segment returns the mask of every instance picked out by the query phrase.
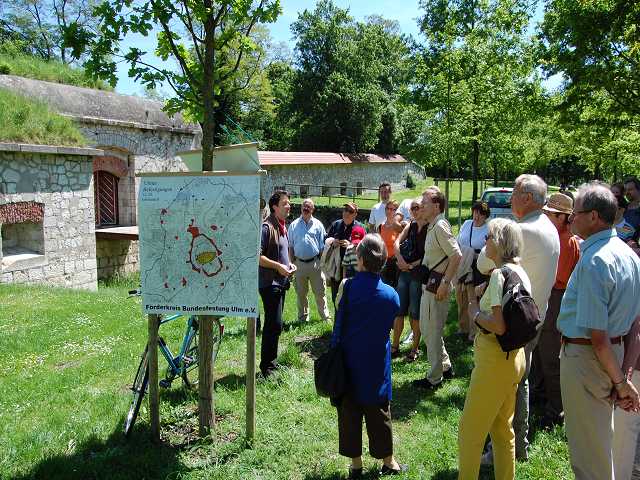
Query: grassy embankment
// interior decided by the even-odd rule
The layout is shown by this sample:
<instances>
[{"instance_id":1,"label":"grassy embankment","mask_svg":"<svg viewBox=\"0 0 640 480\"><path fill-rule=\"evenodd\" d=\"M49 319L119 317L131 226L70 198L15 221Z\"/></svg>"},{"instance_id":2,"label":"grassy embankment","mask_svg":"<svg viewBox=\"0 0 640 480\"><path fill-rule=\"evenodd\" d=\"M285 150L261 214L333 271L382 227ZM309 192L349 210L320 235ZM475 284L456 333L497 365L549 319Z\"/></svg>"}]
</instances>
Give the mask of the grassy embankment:
<instances>
[{"instance_id":1,"label":"grassy embankment","mask_svg":"<svg viewBox=\"0 0 640 480\"><path fill-rule=\"evenodd\" d=\"M71 120L55 113L44 103L28 98L5 89L0 89L0 142L10 142L73 146L85 146L86 141ZM108 89L103 82L97 82L89 79L81 69L72 68L59 62L51 61L49 62L32 57L14 53L0 53L0 74L9 74L53 82L93 88Z\"/></svg>"}]
</instances>

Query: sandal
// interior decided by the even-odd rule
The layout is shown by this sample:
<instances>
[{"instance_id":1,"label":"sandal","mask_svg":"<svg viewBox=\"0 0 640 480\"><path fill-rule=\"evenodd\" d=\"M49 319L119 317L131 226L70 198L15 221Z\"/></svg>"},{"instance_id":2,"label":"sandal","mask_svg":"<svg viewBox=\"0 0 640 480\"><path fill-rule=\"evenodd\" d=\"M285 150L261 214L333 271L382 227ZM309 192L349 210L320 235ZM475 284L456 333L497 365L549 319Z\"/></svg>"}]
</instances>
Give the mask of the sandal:
<instances>
[{"instance_id":1,"label":"sandal","mask_svg":"<svg viewBox=\"0 0 640 480\"><path fill-rule=\"evenodd\" d=\"M411 349L407 354L406 356L406 360L409 362L413 362L413 361L417 360L419 354L419 350L415 349Z\"/></svg>"},{"instance_id":2,"label":"sandal","mask_svg":"<svg viewBox=\"0 0 640 480\"><path fill-rule=\"evenodd\" d=\"M391 358L398 358L400 355L399 345L398 347L391 346Z\"/></svg>"}]
</instances>

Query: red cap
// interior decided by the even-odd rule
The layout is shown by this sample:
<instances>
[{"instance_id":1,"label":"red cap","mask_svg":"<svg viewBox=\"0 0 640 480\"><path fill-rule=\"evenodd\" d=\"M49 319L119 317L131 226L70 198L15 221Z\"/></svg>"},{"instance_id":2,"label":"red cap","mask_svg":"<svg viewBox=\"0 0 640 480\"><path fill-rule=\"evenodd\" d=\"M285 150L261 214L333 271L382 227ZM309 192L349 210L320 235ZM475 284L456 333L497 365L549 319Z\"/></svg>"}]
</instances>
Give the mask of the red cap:
<instances>
[{"instance_id":1,"label":"red cap","mask_svg":"<svg viewBox=\"0 0 640 480\"><path fill-rule=\"evenodd\" d=\"M362 239L363 239L366 234L366 233L363 227L355 225L352 229L351 233L350 242L355 245L358 245Z\"/></svg>"}]
</instances>

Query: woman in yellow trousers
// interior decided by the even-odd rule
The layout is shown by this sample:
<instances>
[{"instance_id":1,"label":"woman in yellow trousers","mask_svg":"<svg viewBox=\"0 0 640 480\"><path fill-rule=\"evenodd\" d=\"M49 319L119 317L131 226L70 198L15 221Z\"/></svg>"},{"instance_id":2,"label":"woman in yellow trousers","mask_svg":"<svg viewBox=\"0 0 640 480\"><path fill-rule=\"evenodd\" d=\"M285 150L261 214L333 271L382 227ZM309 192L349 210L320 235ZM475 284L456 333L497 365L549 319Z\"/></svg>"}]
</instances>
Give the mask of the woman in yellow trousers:
<instances>
[{"instance_id":1,"label":"woman in yellow trousers","mask_svg":"<svg viewBox=\"0 0 640 480\"><path fill-rule=\"evenodd\" d=\"M474 480L478 479L482 452L487 434L491 435L494 455L494 470L496 480L509 480L515 477L515 443L512 425L517 387L525 371L525 357L523 348L506 353L501 349L495 334L502 335L506 329L501 307L504 278L499 268L506 267L518 274L527 290L531 291L529 278L518 262L522 246L522 235L519 225L509 219L497 218L490 222L486 245L486 256L494 262L497 267L491 274L490 281L479 303L475 297L469 300L469 316L482 330L477 333L474 343L474 366L462 416L460 421L458 438L459 454L459 480Z\"/></svg>"}]
</instances>

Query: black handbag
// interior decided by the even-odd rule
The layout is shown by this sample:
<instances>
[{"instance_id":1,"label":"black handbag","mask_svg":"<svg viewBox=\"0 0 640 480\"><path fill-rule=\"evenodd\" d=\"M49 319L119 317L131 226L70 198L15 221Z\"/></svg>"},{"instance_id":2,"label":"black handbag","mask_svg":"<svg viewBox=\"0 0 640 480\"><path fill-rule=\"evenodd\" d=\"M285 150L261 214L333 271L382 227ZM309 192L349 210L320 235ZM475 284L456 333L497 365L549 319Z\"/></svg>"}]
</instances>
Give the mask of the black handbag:
<instances>
[{"instance_id":1,"label":"black handbag","mask_svg":"<svg viewBox=\"0 0 640 480\"><path fill-rule=\"evenodd\" d=\"M336 322L340 321L340 335L336 344L317 358L314 363L314 379L317 395L334 399L342 397L346 393L348 382L348 378L341 341L342 334L345 330L345 323L346 317L345 313L347 305L348 290L351 280L347 280L344 285L344 289L336 316Z\"/></svg>"}]
</instances>

